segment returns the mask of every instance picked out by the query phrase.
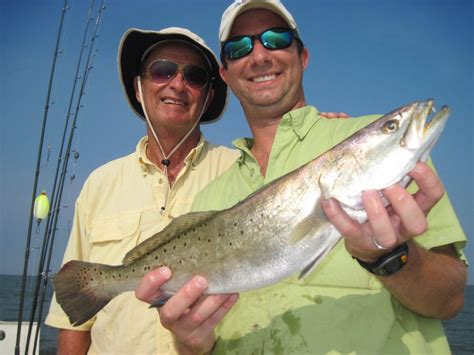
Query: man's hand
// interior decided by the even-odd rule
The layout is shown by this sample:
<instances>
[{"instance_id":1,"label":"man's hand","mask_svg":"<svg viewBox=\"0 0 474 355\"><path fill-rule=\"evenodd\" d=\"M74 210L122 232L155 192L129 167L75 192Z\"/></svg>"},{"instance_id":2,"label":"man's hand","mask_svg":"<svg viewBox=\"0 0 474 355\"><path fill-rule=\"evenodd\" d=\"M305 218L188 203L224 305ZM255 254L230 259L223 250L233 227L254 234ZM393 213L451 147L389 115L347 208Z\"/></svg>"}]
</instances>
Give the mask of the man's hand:
<instances>
[{"instance_id":1,"label":"man's hand","mask_svg":"<svg viewBox=\"0 0 474 355\"><path fill-rule=\"evenodd\" d=\"M238 294L228 294L208 295L204 294L208 284L207 280L201 276L195 276L188 282L158 310L162 325L173 334L177 350L182 354L206 353L211 352L215 342L214 328L223 318L238 300ZM168 268L164 267L152 271L143 277L135 293L137 298L151 304L155 302L162 294L159 288L171 278L171 272Z\"/></svg>"},{"instance_id":2,"label":"man's hand","mask_svg":"<svg viewBox=\"0 0 474 355\"><path fill-rule=\"evenodd\" d=\"M333 118L350 118L350 117L347 113L343 112L320 112L319 115L323 117L332 119Z\"/></svg>"},{"instance_id":3,"label":"man's hand","mask_svg":"<svg viewBox=\"0 0 474 355\"><path fill-rule=\"evenodd\" d=\"M346 249L352 256L367 262L373 262L402 243L408 242L409 250L408 260L404 268L394 274L379 279L398 301L406 307L424 316L442 319L451 319L462 309L464 302L464 290L467 274L466 267L459 257L451 244L427 250L413 241L412 238L425 232L428 227L426 217L431 209L443 196L444 190L441 182L432 169L422 163L418 163L409 175L416 181L419 189L413 196L397 184L383 190L384 195L390 203L389 207L385 208L377 191L364 191L363 196L363 204L369 218L363 225L353 220L346 214L335 200L323 201L322 205L328 218L345 238Z\"/></svg>"},{"instance_id":4,"label":"man's hand","mask_svg":"<svg viewBox=\"0 0 474 355\"><path fill-rule=\"evenodd\" d=\"M368 221L362 224L350 218L334 200L324 201L323 207L329 219L345 238L346 248L351 255L367 262L372 262L389 251L377 248L377 244L385 249L391 249L426 231L427 227L426 217L433 206L440 200L444 193L444 189L441 182L432 169L423 163L418 163L409 175L417 182L419 189L413 196L398 184L385 188L382 192L391 205L386 209L377 191L364 191L362 195L363 203L368 216Z\"/></svg>"}]
</instances>

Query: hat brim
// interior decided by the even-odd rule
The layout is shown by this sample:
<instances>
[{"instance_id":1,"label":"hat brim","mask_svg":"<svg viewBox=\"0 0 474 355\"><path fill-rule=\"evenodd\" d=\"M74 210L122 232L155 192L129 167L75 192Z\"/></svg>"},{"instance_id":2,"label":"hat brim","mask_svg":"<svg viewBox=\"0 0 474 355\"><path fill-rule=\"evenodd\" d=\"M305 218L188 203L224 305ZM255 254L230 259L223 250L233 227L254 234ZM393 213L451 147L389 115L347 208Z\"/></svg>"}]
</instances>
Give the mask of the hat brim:
<instances>
[{"instance_id":1,"label":"hat brim","mask_svg":"<svg viewBox=\"0 0 474 355\"><path fill-rule=\"evenodd\" d=\"M208 49L184 34L174 33L162 33L155 31L144 31L136 29L130 29L122 37L118 53L118 64L119 74L126 98L131 108L141 119L145 120L143 109L136 97L134 85L134 79L140 72L141 60L144 52L152 45L165 40L182 40L199 47L207 57L211 65L212 88L214 89L214 96L208 108L201 118L201 122L209 123L218 120L226 107L228 90L227 85L220 76L219 71L219 65L214 54Z\"/></svg>"}]
</instances>

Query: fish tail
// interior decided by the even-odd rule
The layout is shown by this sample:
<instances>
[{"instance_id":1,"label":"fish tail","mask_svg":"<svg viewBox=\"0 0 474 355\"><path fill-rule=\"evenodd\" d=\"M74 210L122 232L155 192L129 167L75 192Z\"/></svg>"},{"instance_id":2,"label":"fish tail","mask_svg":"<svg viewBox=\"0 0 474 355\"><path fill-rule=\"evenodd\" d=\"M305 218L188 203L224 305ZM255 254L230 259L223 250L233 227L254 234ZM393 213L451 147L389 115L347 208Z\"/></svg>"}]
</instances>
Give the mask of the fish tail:
<instances>
[{"instance_id":1,"label":"fish tail","mask_svg":"<svg viewBox=\"0 0 474 355\"><path fill-rule=\"evenodd\" d=\"M65 264L58 273L54 276L53 281L57 301L65 312L69 319L72 325L76 326L84 323L91 318L105 306L117 293L110 292L104 284L102 275L108 271L117 267L80 261L74 260Z\"/></svg>"}]
</instances>

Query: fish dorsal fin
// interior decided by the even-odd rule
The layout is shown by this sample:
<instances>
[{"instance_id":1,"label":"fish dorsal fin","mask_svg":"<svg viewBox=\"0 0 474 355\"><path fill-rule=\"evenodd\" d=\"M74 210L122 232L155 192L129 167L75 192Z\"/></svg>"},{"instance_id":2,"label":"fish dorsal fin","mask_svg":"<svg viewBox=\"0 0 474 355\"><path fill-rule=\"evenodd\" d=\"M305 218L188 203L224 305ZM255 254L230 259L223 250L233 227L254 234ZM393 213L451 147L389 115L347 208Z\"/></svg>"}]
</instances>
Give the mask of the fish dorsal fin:
<instances>
[{"instance_id":1,"label":"fish dorsal fin","mask_svg":"<svg viewBox=\"0 0 474 355\"><path fill-rule=\"evenodd\" d=\"M146 240L139 244L128 252L125 256L122 262L125 266L130 264L139 258L188 230L194 226L196 226L205 221L218 212L214 211L207 211L205 212L193 212L180 216L175 219L162 230Z\"/></svg>"}]
</instances>

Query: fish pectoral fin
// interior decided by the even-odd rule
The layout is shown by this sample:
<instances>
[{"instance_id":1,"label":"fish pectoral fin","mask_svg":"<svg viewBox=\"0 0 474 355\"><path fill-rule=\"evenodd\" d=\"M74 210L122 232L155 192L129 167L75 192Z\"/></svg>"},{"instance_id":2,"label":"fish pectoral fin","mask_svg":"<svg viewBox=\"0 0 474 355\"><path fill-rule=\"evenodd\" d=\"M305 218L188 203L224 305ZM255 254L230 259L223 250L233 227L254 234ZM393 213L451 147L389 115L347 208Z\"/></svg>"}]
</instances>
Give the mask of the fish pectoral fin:
<instances>
[{"instance_id":1,"label":"fish pectoral fin","mask_svg":"<svg viewBox=\"0 0 474 355\"><path fill-rule=\"evenodd\" d=\"M323 210L317 205L313 212L299 222L295 227L292 232L290 236L290 244L293 245L301 241L309 236L312 236L324 230L327 226L328 222Z\"/></svg>"},{"instance_id":2,"label":"fish pectoral fin","mask_svg":"<svg viewBox=\"0 0 474 355\"><path fill-rule=\"evenodd\" d=\"M194 227L197 227L209 219L218 212L214 211L207 211L205 212L191 212L176 218L162 230L133 248L127 253L122 261L123 265L127 266L144 255L152 251L161 245L180 235L186 231Z\"/></svg>"},{"instance_id":3,"label":"fish pectoral fin","mask_svg":"<svg viewBox=\"0 0 474 355\"><path fill-rule=\"evenodd\" d=\"M307 275L316 267L333 248L342 237L335 227L331 226L331 228L327 228L319 235L315 237L319 239L318 244L317 252L307 265L303 269L298 277L299 280L303 279Z\"/></svg>"}]
</instances>

